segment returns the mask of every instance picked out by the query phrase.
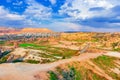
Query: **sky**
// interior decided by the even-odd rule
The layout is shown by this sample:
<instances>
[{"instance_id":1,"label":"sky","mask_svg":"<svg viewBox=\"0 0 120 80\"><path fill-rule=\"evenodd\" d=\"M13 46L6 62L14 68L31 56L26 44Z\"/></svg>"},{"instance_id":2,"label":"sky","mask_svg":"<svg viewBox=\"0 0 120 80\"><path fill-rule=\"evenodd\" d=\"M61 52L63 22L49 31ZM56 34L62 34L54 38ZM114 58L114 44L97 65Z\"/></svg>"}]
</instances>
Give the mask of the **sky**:
<instances>
[{"instance_id":1,"label":"sky","mask_svg":"<svg viewBox=\"0 0 120 80\"><path fill-rule=\"evenodd\" d=\"M85 31L104 32L120 32L120 0L0 0L0 26L3 27L13 27L17 28L32 27L46 28L50 29L54 31Z\"/></svg>"}]
</instances>

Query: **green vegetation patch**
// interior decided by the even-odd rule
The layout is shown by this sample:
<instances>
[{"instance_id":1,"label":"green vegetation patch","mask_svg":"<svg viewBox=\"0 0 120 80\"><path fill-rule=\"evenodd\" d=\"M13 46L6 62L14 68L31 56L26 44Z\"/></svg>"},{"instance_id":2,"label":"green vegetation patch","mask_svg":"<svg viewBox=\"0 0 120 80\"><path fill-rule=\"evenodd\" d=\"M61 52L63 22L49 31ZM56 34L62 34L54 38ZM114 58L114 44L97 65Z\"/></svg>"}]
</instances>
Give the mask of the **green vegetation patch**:
<instances>
[{"instance_id":1,"label":"green vegetation patch","mask_svg":"<svg viewBox=\"0 0 120 80\"><path fill-rule=\"evenodd\" d=\"M49 74L50 75L49 79L52 80L58 80L58 78L56 74L52 71L50 71Z\"/></svg>"},{"instance_id":2,"label":"green vegetation patch","mask_svg":"<svg viewBox=\"0 0 120 80\"><path fill-rule=\"evenodd\" d=\"M118 51L119 53L120 49L120 48L116 48L112 50L114 51Z\"/></svg>"},{"instance_id":3,"label":"green vegetation patch","mask_svg":"<svg viewBox=\"0 0 120 80\"><path fill-rule=\"evenodd\" d=\"M4 63L8 60L6 59L8 58L4 57L0 59L0 64L3 63Z\"/></svg>"},{"instance_id":4,"label":"green vegetation patch","mask_svg":"<svg viewBox=\"0 0 120 80\"><path fill-rule=\"evenodd\" d=\"M19 44L20 47L28 48L29 47L38 49L39 48L47 48L44 46L42 46L30 43L22 43L24 44Z\"/></svg>"},{"instance_id":5,"label":"green vegetation patch","mask_svg":"<svg viewBox=\"0 0 120 80\"><path fill-rule=\"evenodd\" d=\"M0 41L0 45L4 45L5 43L5 41Z\"/></svg>"},{"instance_id":6,"label":"green vegetation patch","mask_svg":"<svg viewBox=\"0 0 120 80\"><path fill-rule=\"evenodd\" d=\"M80 66L80 68L78 64L78 68L79 67L76 71L76 76L75 80L107 80L105 78L100 76L92 71L93 70L88 69L83 66Z\"/></svg>"},{"instance_id":7,"label":"green vegetation patch","mask_svg":"<svg viewBox=\"0 0 120 80\"><path fill-rule=\"evenodd\" d=\"M118 65L114 62L119 61L120 61L120 60L114 57L112 57L103 55L98 57L94 59L91 60L95 63L95 64L105 71L105 73L112 77L113 79L118 80L120 79L120 76L112 71L110 70L118 67L115 65Z\"/></svg>"},{"instance_id":8,"label":"green vegetation patch","mask_svg":"<svg viewBox=\"0 0 120 80\"><path fill-rule=\"evenodd\" d=\"M72 56L76 55L77 50L73 50L65 48L52 47L48 45L38 45L31 43L22 43L24 44L20 44L19 46L25 48L30 48L34 49L41 50L48 52L53 56L56 56L66 58L70 58Z\"/></svg>"},{"instance_id":9,"label":"green vegetation patch","mask_svg":"<svg viewBox=\"0 0 120 80\"><path fill-rule=\"evenodd\" d=\"M9 51L4 51L0 57L0 64L3 63L5 63L7 60L7 55L11 52Z\"/></svg>"},{"instance_id":10,"label":"green vegetation patch","mask_svg":"<svg viewBox=\"0 0 120 80\"><path fill-rule=\"evenodd\" d=\"M93 62L99 66L101 66L103 69L110 68L108 67L113 68L115 67L114 62L115 58L113 57L111 57L103 55L101 56L100 56L92 60Z\"/></svg>"},{"instance_id":11,"label":"green vegetation patch","mask_svg":"<svg viewBox=\"0 0 120 80\"><path fill-rule=\"evenodd\" d=\"M40 63L40 61L34 60L28 60L25 62L29 63L36 64Z\"/></svg>"},{"instance_id":12,"label":"green vegetation patch","mask_svg":"<svg viewBox=\"0 0 120 80\"><path fill-rule=\"evenodd\" d=\"M20 62L23 62L23 60L16 59L16 60L11 61L14 63Z\"/></svg>"},{"instance_id":13,"label":"green vegetation patch","mask_svg":"<svg viewBox=\"0 0 120 80\"><path fill-rule=\"evenodd\" d=\"M73 65L71 66L67 69L61 69L60 67L58 68L57 66L56 71L52 72L54 73L54 77L53 75L52 77L56 79L53 80L106 80L107 79L96 74L89 69L87 69L83 66L81 66L77 65L77 67L73 67L76 65ZM50 73L50 77L52 76L51 75ZM59 76L61 76L61 79L60 78ZM52 80L51 78L49 79Z\"/></svg>"},{"instance_id":14,"label":"green vegetation patch","mask_svg":"<svg viewBox=\"0 0 120 80\"><path fill-rule=\"evenodd\" d=\"M77 51L78 50L74 50L63 48L56 48L53 50L52 51L53 55L52 53L53 56L57 56L65 58L69 58L76 55Z\"/></svg>"}]
</instances>

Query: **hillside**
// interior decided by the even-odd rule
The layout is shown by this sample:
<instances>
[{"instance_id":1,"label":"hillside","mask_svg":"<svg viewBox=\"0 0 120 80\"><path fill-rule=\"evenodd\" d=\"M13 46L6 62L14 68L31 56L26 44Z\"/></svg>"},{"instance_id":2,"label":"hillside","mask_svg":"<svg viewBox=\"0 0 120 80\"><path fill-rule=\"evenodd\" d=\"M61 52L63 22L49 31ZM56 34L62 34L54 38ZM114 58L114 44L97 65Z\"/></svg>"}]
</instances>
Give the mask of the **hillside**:
<instances>
[{"instance_id":1,"label":"hillside","mask_svg":"<svg viewBox=\"0 0 120 80\"><path fill-rule=\"evenodd\" d=\"M26 33L41 33L39 32L45 33L47 33L54 32L46 28L30 28L16 29L12 28L0 27L0 35L7 34L13 34Z\"/></svg>"},{"instance_id":2,"label":"hillside","mask_svg":"<svg viewBox=\"0 0 120 80\"><path fill-rule=\"evenodd\" d=\"M62 33L59 37L51 38L37 38L25 39L23 36L23 40L18 40L14 41L16 38L16 36L13 37L13 41L1 41L2 47L1 46L0 63L0 72L1 70L0 76L0 80L51 80L120 80L120 75L119 77L120 71L120 42L120 34L118 33L86 33L80 32L78 33ZM49 32L49 30L45 28L24 28L19 31L19 33L35 32L43 32L41 31L48 32ZM37 35L36 33L34 34ZM114 52L117 51L119 52Z\"/></svg>"},{"instance_id":3,"label":"hillside","mask_svg":"<svg viewBox=\"0 0 120 80\"><path fill-rule=\"evenodd\" d=\"M19 29L9 28L4 27L0 27L0 35L5 34L13 34L14 32L14 34L19 32L20 30Z\"/></svg>"},{"instance_id":4,"label":"hillside","mask_svg":"<svg viewBox=\"0 0 120 80\"><path fill-rule=\"evenodd\" d=\"M12 64L14 63L5 64L1 64L0 67L0 71L2 71L2 73L0 73L0 80L22 80L20 79L25 80L60 80L58 79L67 80L119 80L120 78L119 73L120 75L120 62L119 64L120 59L116 57L112 57L109 53L105 55L102 55L106 53L99 54L87 53L85 54L81 54L80 56L74 57L70 59L66 59L58 61L53 63L41 64L32 64L18 63ZM100 62L101 64L101 65L99 64ZM120 53L116 53L119 54L120 54Z\"/></svg>"}]
</instances>

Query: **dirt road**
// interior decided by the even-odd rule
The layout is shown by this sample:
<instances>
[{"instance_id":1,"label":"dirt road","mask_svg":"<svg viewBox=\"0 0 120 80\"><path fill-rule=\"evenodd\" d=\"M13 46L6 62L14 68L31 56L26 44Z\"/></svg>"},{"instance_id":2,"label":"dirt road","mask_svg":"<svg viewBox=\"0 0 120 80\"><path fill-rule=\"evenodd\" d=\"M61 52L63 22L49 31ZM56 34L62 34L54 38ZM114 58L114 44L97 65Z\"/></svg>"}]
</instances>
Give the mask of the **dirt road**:
<instances>
[{"instance_id":1,"label":"dirt road","mask_svg":"<svg viewBox=\"0 0 120 80\"><path fill-rule=\"evenodd\" d=\"M105 53L86 53L84 54L79 55L81 56L76 56L72 58L68 59L60 60L56 62L45 64L35 64L21 63L16 63L2 64L0 66L0 80L8 80L9 77L9 80L35 80L33 76L34 73L40 71L40 72L47 71L48 71L62 64L68 63L72 61L83 61L91 58L95 58Z\"/></svg>"}]
</instances>

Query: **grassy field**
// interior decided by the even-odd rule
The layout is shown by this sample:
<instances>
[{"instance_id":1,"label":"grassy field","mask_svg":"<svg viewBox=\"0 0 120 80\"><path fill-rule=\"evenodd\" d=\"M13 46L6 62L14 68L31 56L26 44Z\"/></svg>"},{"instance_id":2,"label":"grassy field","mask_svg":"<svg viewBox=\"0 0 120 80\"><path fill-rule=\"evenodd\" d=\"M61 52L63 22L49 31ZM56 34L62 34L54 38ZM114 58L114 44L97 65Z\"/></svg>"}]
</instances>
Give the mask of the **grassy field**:
<instances>
[{"instance_id":1,"label":"grassy field","mask_svg":"<svg viewBox=\"0 0 120 80\"><path fill-rule=\"evenodd\" d=\"M75 55L77 51L78 50L73 50L65 48L51 47L53 46L47 45L39 45L31 43L22 43L24 44L20 44L19 46L25 48L29 48L33 49L42 50L50 53L51 55L65 58L68 58Z\"/></svg>"},{"instance_id":2,"label":"grassy field","mask_svg":"<svg viewBox=\"0 0 120 80\"><path fill-rule=\"evenodd\" d=\"M5 41L0 41L0 45L4 45L5 43Z\"/></svg>"},{"instance_id":3,"label":"grassy field","mask_svg":"<svg viewBox=\"0 0 120 80\"><path fill-rule=\"evenodd\" d=\"M95 73L91 70L86 68L83 66L79 65L79 62L76 62L76 64L72 64L70 67L68 64L68 67L63 69L64 68L58 67L57 66L56 71L52 71L50 74L49 72L50 76L50 80L53 80L51 79L56 80L108 80L106 78L102 77ZM60 79L61 78L63 79Z\"/></svg>"},{"instance_id":4,"label":"grassy field","mask_svg":"<svg viewBox=\"0 0 120 80\"><path fill-rule=\"evenodd\" d=\"M44 46L42 46L31 43L24 43L19 45L20 47L29 48L27 47L39 49L40 48L47 48Z\"/></svg>"},{"instance_id":5,"label":"grassy field","mask_svg":"<svg viewBox=\"0 0 120 80\"><path fill-rule=\"evenodd\" d=\"M100 66L104 69L107 67L113 68L114 66L115 68L114 62L115 58L113 57L111 57L103 55L104 56L101 56L97 58L93 59L93 62Z\"/></svg>"},{"instance_id":6,"label":"grassy field","mask_svg":"<svg viewBox=\"0 0 120 80\"><path fill-rule=\"evenodd\" d=\"M71 63L63 65L56 67L56 70L52 72L52 76L49 72L50 76L50 79L59 80L62 76L62 80L107 80L106 77L103 76L105 75L101 76L97 73L94 72L94 70L97 70L93 68L95 67L86 62L74 62L72 63ZM118 65L120 66L120 65L114 62L119 61L120 61L120 59L116 58L103 55L101 56L100 56L94 59L91 59L91 61L104 71L105 71L106 75L107 74L115 80L120 80L120 75L115 73L116 72L111 71L111 69L118 68L119 68L120 71L120 67L117 66Z\"/></svg>"},{"instance_id":7,"label":"grassy field","mask_svg":"<svg viewBox=\"0 0 120 80\"><path fill-rule=\"evenodd\" d=\"M115 49L112 50L115 51L120 52L120 48L117 48Z\"/></svg>"},{"instance_id":8,"label":"grassy field","mask_svg":"<svg viewBox=\"0 0 120 80\"><path fill-rule=\"evenodd\" d=\"M118 67L116 66L120 64L114 63L118 61L119 63L120 59L113 57L111 57L103 55L104 56L97 57L99 58L92 59L93 62L102 69L107 73L105 74L107 74L112 77L112 78L116 80L120 80L120 76L112 71L111 70L111 69L118 68L120 71L120 67Z\"/></svg>"}]
</instances>

